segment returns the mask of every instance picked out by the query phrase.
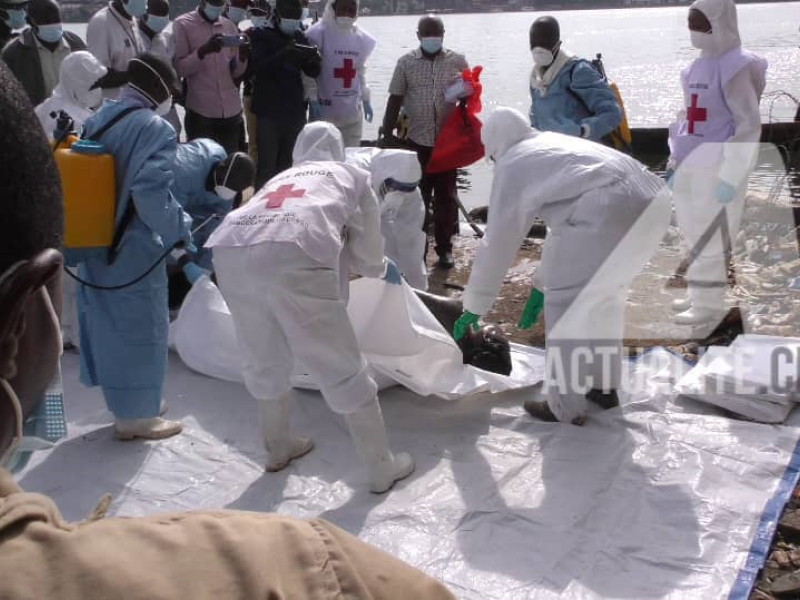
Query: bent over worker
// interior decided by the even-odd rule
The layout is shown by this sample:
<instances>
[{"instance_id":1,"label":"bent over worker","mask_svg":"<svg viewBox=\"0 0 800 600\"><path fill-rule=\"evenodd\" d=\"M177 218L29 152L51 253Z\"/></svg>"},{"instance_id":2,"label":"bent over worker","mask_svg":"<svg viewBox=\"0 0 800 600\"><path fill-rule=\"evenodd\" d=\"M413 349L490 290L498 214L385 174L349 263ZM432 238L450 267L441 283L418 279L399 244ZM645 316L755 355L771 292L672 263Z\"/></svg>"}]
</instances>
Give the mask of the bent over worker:
<instances>
[{"instance_id":1,"label":"bent over worker","mask_svg":"<svg viewBox=\"0 0 800 600\"><path fill-rule=\"evenodd\" d=\"M508 269L536 217L542 217L549 228L541 263L534 276L534 289L526 309L527 325L534 323L543 306L545 316L547 357L546 402L526 401L525 409L542 420L583 423L587 398L608 409L618 405L616 390L620 384L625 300L630 284L657 248L669 222L669 196L661 179L649 172L638 161L600 144L553 132L541 132L530 128L525 117L515 109L499 108L487 119L481 135L488 155L496 164L490 203L492 217L477 253L464 299L465 312L456 325L456 338L490 310Z\"/></svg>"},{"instance_id":2,"label":"bent over worker","mask_svg":"<svg viewBox=\"0 0 800 600\"><path fill-rule=\"evenodd\" d=\"M311 440L290 435L291 374L296 360L305 367L333 411L344 415L357 450L369 470L371 491L382 494L415 469L410 455L391 453L377 396L377 385L367 372L367 363L359 348L344 302L347 279L340 265L346 263L353 272L399 284L403 281L395 264L385 259L378 204L369 184L369 173L344 163L345 155L341 134L333 124L318 122L306 126L298 137L294 152L294 167L270 180L248 204L229 214L205 245L214 249L214 264L222 293L230 309L246 360L243 371L246 388L259 400L264 443L269 453L268 471L278 471L313 448Z\"/></svg>"}]
</instances>

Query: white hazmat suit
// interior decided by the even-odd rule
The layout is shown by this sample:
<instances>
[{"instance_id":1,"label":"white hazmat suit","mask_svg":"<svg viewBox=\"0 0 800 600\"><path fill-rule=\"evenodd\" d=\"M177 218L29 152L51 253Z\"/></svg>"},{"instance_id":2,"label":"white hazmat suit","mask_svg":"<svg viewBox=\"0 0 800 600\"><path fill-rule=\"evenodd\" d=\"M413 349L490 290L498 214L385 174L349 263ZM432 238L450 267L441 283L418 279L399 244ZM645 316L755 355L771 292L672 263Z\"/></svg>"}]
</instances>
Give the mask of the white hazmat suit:
<instances>
[{"instance_id":1,"label":"white hazmat suit","mask_svg":"<svg viewBox=\"0 0 800 600\"><path fill-rule=\"evenodd\" d=\"M496 161L486 236L481 241L464 297L464 309L479 316L488 313L521 244L536 217L542 217L549 228L541 263L534 277L535 287L544 292L548 367L546 396L551 412L563 423L585 416L585 392L591 388L608 391L618 388L621 368L624 311L629 285L658 247L669 222L669 198L662 181L634 159L599 144L574 137L531 129L525 117L515 109L499 108L487 119L482 134L487 155Z\"/></svg>"},{"instance_id":2,"label":"white hazmat suit","mask_svg":"<svg viewBox=\"0 0 800 600\"><path fill-rule=\"evenodd\" d=\"M96 82L106 74L107 70L89 51L79 51L66 56L60 67L59 82L53 91L52 95L38 106L35 111L48 139L53 139L59 111L64 111L73 119L75 132L80 133L85 121L102 102L102 89L90 89Z\"/></svg>"},{"instance_id":3,"label":"white hazmat suit","mask_svg":"<svg viewBox=\"0 0 800 600\"><path fill-rule=\"evenodd\" d=\"M289 406L290 380L296 360L306 370L333 411L345 415L359 454L370 470L372 492L383 492L414 470L410 456L390 453L377 397L377 386L368 373L367 362L359 348L342 296L339 270L340 254L345 253L350 270L369 277L381 277L387 271L379 222L379 209L366 172L344 163L345 155L341 135L333 125L320 122L308 125L299 135L294 151L294 166L270 180L246 205L230 213L212 235L205 246L214 248L214 263L221 290L231 312L246 361L242 373L248 389L260 402L264 442L270 455L267 469L275 472L312 449L309 439L292 437L289 432Z\"/></svg>"},{"instance_id":4,"label":"white hazmat suit","mask_svg":"<svg viewBox=\"0 0 800 600\"><path fill-rule=\"evenodd\" d=\"M687 272L688 297L675 303L676 310L683 311L676 319L678 323L705 327L697 335L709 335L724 317L728 272L726 253L729 249L720 231L716 231L705 245L700 241L724 209L730 240L735 240L744 211L748 176L757 158L761 129L759 103L766 84L767 61L741 48L735 3L731 0L698 0L690 6L702 12L711 24L711 33L691 32L692 43L701 50L700 56L683 71L681 77L684 94L684 108L670 127L671 155L667 171L675 174L672 179L677 221L690 250L698 253L690 261Z\"/></svg>"},{"instance_id":5,"label":"white hazmat suit","mask_svg":"<svg viewBox=\"0 0 800 600\"><path fill-rule=\"evenodd\" d=\"M381 230L385 243L385 255L396 263L411 287L425 291L428 286L428 276L424 258L426 237L422 227L425 219L425 206L418 186L422 173L416 153L404 150L368 148L347 148L347 162L370 172L372 188L379 199L381 215Z\"/></svg>"},{"instance_id":6,"label":"white hazmat suit","mask_svg":"<svg viewBox=\"0 0 800 600\"><path fill-rule=\"evenodd\" d=\"M86 51L79 51L66 56L60 67L59 82L50 97L38 106L35 111L48 139L53 139L60 111L63 111L72 118L74 131L80 133L86 120L93 114L93 110L103 101L102 89L90 89L98 80L106 74L107 70L92 54ZM76 282L66 274L62 279L62 336L65 346L78 346L80 340L76 296Z\"/></svg>"}]
</instances>

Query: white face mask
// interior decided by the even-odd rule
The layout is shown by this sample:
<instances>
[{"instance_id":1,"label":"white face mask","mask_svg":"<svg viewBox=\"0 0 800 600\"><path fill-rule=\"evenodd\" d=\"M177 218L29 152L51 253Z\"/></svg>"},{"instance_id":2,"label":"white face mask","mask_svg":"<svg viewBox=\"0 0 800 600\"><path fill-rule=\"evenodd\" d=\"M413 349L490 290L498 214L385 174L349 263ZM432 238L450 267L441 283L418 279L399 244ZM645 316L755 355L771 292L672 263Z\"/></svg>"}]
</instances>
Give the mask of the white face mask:
<instances>
[{"instance_id":1,"label":"white face mask","mask_svg":"<svg viewBox=\"0 0 800 600\"><path fill-rule=\"evenodd\" d=\"M225 186L217 185L214 189L215 192L222 200L231 202L236 198L237 192Z\"/></svg>"},{"instance_id":2,"label":"white face mask","mask_svg":"<svg viewBox=\"0 0 800 600\"><path fill-rule=\"evenodd\" d=\"M90 90L84 94L78 94L76 98L81 106L88 109L95 109L102 103L103 97L102 89L98 88Z\"/></svg>"},{"instance_id":3,"label":"white face mask","mask_svg":"<svg viewBox=\"0 0 800 600\"><path fill-rule=\"evenodd\" d=\"M339 17L337 16L335 20L338 26L343 29L349 29L353 27L355 23L356 19L351 17Z\"/></svg>"},{"instance_id":4,"label":"white face mask","mask_svg":"<svg viewBox=\"0 0 800 600\"><path fill-rule=\"evenodd\" d=\"M713 37L711 32L703 32L690 30L690 40L693 47L702 50L708 50L713 48Z\"/></svg>"},{"instance_id":5,"label":"white face mask","mask_svg":"<svg viewBox=\"0 0 800 600\"><path fill-rule=\"evenodd\" d=\"M540 47L534 47L531 51L534 64L539 67L546 67L551 65L554 60L554 56L553 52L547 49Z\"/></svg>"},{"instance_id":6,"label":"white face mask","mask_svg":"<svg viewBox=\"0 0 800 600\"><path fill-rule=\"evenodd\" d=\"M161 117L165 117L169 113L172 106L172 99L173 98L169 97L158 105L154 110L157 115Z\"/></svg>"}]
</instances>

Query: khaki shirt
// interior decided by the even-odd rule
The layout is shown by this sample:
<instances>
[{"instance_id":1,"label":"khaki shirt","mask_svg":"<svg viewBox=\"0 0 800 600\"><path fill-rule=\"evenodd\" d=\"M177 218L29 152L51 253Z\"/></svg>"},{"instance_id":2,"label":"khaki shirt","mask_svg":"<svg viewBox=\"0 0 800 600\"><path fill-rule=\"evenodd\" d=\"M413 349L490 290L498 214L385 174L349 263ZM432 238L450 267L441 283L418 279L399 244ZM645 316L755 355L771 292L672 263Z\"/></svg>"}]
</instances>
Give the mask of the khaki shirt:
<instances>
[{"instance_id":1,"label":"khaki shirt","mask_svg":"<svg viewBox=\"0 0 800 600\"><path fill-rule=\"evenodd\" d=\"M441 584L393 557L371 547L330 524L320 520L300 521L272 514L226 511L167 514L144 518L111 518L79 523L66 523L53 502L43 495L23 492L13 481L8 471L0 469L0 598L18 600L254 600L259 599L296 600L455 600Z\"/></svg>"},{"instance_id":2,"label":"khaki shirt","mask_svg":"<svg viewBox=\"0 0 800 600\"><path fill-rule=\"evenodd\" d=\"M464 55L444 49L432 59L425 57L418 47L398 60L389 88L390 95L403 96L405 111L409 118L409 138L418 145L433 147L438 132L443 124L446 113L445 90L458 80L464 70L469 67Z\"/></svg>"}]
</instances>

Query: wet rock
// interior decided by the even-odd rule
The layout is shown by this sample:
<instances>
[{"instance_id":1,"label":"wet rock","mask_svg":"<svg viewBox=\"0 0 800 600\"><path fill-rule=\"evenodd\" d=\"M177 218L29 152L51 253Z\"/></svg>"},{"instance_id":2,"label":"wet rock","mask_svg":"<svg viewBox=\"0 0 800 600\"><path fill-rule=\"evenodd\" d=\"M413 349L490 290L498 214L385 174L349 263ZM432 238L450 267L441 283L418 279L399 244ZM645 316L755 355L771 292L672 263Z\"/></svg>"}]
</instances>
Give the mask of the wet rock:
<instances>
[{"instance_id":1,"label":"wet rock","mask_svg":"<svg viewBox=\"0 0 800 600\"><path fill-rule=\"evenodd\" d=\"M791 565L791 560L788 553L784 550L777 550L772 553L771 558L772 561L777 564L779 568L789 568Z\"/></svg>"},{"instance_id":2,"label":"wet rock","mask_svg":"<svg viewBox=\"0 0 800 600\"><path fill-rule=\"evenodd\" d=\"M778 525L778 530L783 536L794 538L800 538L800 511L787 511L781 519Z\"/></svg>"},{"instance_id":3,"label":"wet rock","mask_svg":"<svg viewBox=\"0 0 800 600\"><path fill-rule=\"evenodd\" d=\"M769 587L770 592L776 597L783 598L796 597L800 592L800 572L794 572L782 576L776 579Z\"/></svg>"}]
</instances>

